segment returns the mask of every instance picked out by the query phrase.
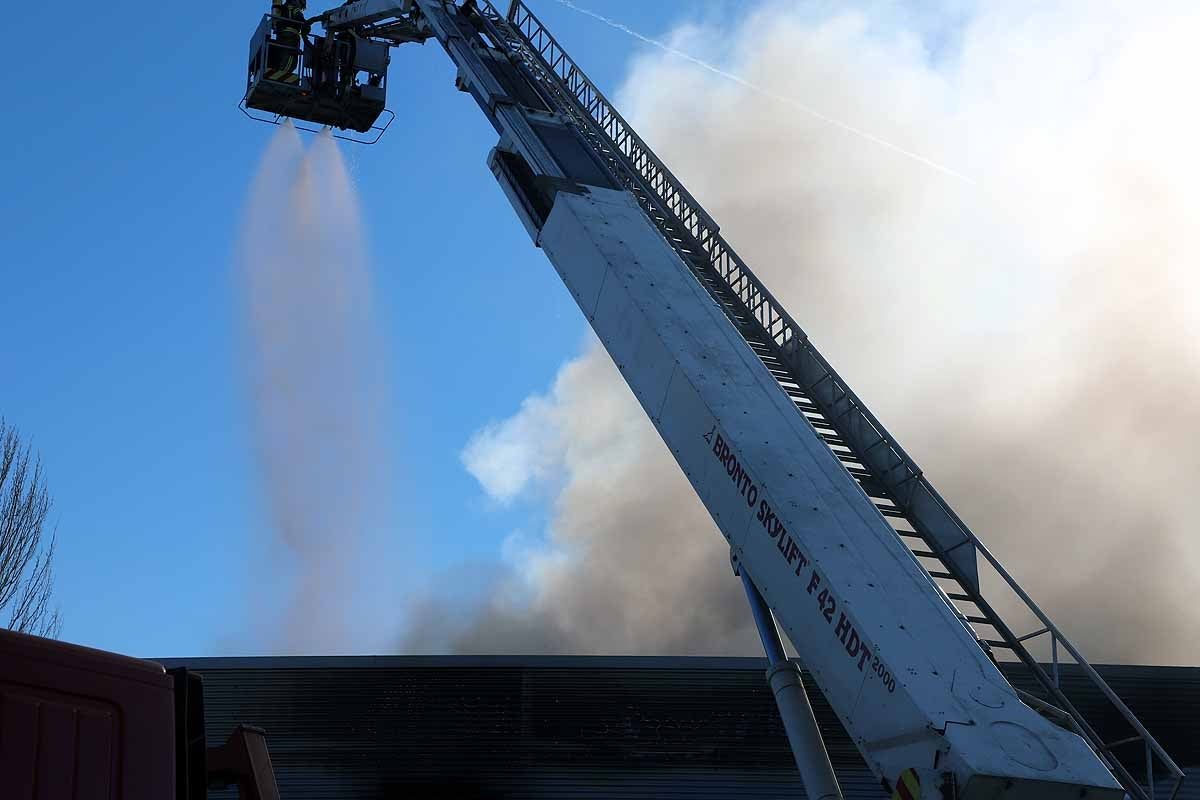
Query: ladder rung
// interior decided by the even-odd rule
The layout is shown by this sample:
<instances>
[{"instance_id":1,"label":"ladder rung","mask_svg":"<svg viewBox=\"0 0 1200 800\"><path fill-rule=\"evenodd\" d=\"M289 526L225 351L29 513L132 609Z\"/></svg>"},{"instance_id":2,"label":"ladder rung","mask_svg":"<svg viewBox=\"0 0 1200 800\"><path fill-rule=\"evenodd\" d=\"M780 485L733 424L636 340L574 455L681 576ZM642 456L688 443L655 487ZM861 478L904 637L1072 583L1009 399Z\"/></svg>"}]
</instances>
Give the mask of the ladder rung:
<instances>
[{"instance_id":1,"label":"ladder rung","mask_svg":"<svg viewBox=\"0 0 1200 800\"><path fill-rule=\"evenodd\" d=\"M931 558L938 558L939 556L935 553L931 551L925 550L913 550L913 554L918 557Z\"/></svg>"},{"instance_id":2,"label":"ladder rung","mask_svg":"<svg viewBox=\"0 0 1200 800\"><path fill-rule=\"evenodd\" d=\"M888 492L869 476L862 478L855 476L860 486L864 491L872 500L881 499L890 499Z\"/></svg>"},{"instance_id":3,"label":"ladder rung","mask_svg":"<svg viewBox=\"0 0 1200 800\"><path fill-rule=\"evenodd\" d=\"M985 644L989 646L994 648L1007 649L1014 649L1012 645L1008 644L1007 642L994 640L983 640Z\"/></svg>"},{"instance_id":4,"label":"ladder rung","mask_svg":"<svg viewBox=\"0 0 1200 800\"><path fill-rule=\"evenodd\" d=\"M956 580L955 576L950 573L942 571L930 571L929 573L932 577L936 578Z\"/></svg>"},{"instance_id":5,"label":"ladder rung","mask_svg":"<svg viewBox=\"0 0 1200 800\"><path fill-rule=\"evenodd\" d=\"M972 616L966 616L966 620L971 623L975 624L979 624L994 625L994 623L988 619L984 617Z\"/></svg>"},{"instance_id":6,"label":"ladder rung","mask_svg":"<svg viewBox=\"0 0 1200 800\"><path fill-rule=\"evenodd\" d=\"M1143 741L1143 737L1139 735L1129 737L1105 744L1100 748L1103 750L1110 751L1114 748L1137 742Z\"/></svg>"},{"instance_id":7,"label":"ladder rung","mask_svg":"<svg viewBox=\"0 0 1200 800\"><path fill-rule=\"evenodd\" d=\"M962 601L974 602L973 598L967 595L959 593L948 593L947 595L951 600Z\"/></svg>"}]
</instances>

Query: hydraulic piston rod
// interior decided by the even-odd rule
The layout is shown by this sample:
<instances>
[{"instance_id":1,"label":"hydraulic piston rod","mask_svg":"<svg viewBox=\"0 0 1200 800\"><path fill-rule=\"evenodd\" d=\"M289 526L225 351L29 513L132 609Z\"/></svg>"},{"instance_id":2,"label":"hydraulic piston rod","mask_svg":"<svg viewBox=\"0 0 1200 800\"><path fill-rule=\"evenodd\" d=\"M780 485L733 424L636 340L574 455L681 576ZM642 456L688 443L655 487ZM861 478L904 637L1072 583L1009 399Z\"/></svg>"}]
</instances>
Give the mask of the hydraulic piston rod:
<instances>
[{"instance_id":1,"label":"hydraulic piston rod","mask_svg":"<svg viewBox=\"0 0 1200 800\"><path fill-rule=\"evenodd\" d=\"M776 700L782 721L808 797L814 800L843 800L843 796L827 752L798 668L786 655L775 621L767 604L744 567L736 563L769 664L767 673L768 681Z\"/></svg>"}]
</instances>

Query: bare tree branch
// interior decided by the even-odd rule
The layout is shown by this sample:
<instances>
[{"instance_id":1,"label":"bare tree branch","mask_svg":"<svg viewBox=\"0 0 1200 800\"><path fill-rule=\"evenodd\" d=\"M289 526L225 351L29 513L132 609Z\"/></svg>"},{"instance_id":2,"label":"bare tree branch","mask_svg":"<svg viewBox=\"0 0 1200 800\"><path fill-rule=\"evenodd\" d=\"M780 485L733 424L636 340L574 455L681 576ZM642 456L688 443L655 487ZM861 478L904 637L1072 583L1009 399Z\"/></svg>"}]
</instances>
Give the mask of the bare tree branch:
<instances>
[{"instance_id":1,"label":"bare tree branch","mask_svg":"<svg viewBox=\"0 0 1200 800\"><path fill-rule=\"evenodd\" d=\"M61 629L61 617L57 608L50 607L54 584L53 562L57 544L57 534L52 532L45 543L45 527L52 505L40 458L35 458L29 445L23 446L17 431L0 418L0 612L8 608L10 629L42 636L56 637Z\"/></svg>"}]
</instances>

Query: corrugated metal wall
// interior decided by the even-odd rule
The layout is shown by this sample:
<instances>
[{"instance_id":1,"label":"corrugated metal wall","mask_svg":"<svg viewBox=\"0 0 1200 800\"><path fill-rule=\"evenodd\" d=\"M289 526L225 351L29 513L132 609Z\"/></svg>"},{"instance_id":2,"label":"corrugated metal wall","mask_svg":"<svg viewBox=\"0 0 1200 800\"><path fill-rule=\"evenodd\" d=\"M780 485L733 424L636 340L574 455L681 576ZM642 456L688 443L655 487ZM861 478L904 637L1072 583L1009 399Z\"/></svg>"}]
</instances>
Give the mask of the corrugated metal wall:
<instances>
[{"instance_id":1,"label":"corrugated metal wall","mask_svg":"<svg viewBox=\"0 0 1200 800\"><path fill-rule=\"evenodd\" d=\"M209 744L219 743L238 722L266 728L283 800L418 798L682 798L686 797L795 798L804 796L763 673L763 662L753 659L611 658L402 658L204 659L166 662L195 669L204 676ZM1105 676L1182 764L1200 767L1200 669L1108 667ZM814 705L848 798L884 797L823 699L814 691ZM1073 700L1094 707L1099 697L1075 690ZM1200 773L1183 796L1200 800ZM1067 675L1070 690L1083 685Z\"/></svg>"}]
</instances>

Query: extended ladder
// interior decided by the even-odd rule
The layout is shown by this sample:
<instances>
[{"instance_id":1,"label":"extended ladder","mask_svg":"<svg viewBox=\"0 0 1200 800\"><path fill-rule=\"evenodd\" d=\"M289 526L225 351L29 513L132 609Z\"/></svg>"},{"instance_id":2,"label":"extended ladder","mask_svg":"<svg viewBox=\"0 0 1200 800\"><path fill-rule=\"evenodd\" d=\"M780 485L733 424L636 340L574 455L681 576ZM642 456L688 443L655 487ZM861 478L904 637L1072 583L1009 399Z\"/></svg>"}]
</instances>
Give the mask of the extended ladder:
<instances>
[{"instance_id":1,"label":"extended ladder","mask_svg":"<svg viewBox=\"0 0 1200 800\"><path fill-rule=\"evenodd\" d=\"M612 174L630 191L793 403L893 527L896 535L942 591L993 661L999 656L1022 663L1042 691L1041 696L1022 695L1033 708L1084 737L1132 797L1142 800L1176 796L1184 778L1181 770L1085 658L939 495L918 467L809 341L805 333L721 236L718 226L642 140L524 4L515 0L506 15L485 0L478 5L479 28L541 89L556 113L571 121ZM1125 730L1101 736L1099 722L1087 720L1062 691L1059 668L1066 658L1075 663L1108 700ZM997 585L1006 586L1037 624L1034 630L1020 633L1007 623L984 594L980 572L981 564ZM1035 642L1048 642L1049 664L1041 663L1028 648Z\"/></svg>"}]
</instances>

